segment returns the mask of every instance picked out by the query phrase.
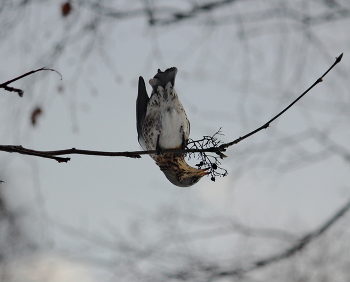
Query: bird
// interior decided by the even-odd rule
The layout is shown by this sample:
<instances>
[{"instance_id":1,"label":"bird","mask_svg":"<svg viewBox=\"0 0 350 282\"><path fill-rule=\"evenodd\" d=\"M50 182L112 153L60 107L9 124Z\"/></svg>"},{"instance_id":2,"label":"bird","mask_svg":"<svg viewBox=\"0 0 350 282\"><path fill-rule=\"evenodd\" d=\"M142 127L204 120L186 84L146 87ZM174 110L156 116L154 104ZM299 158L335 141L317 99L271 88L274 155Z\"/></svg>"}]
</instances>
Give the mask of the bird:
<instances>
[{"instance_id":1,"label":"bird","mask_svg":"<svg viewBox=\"0 0 350 282\"><path fill-rule=\"evenodd\" d=\"M156 150L157 154L150 155L170 182L175 185L181 187L189 187L195 184L205 175L209 174L206 169L200 169L192 167L186 163L184 153L161 153L166 149L186 149L190 133L190 122L174 88L177 71L177 67L172 67L165 70L164 72L159 69L155 76L149 80L152 90L150 98L147 93L145 82L142 76L139 77L138 88L138 94L136 102L136 113L138 140L141 147L145 150Z\"/></svg>"}]
</instances>

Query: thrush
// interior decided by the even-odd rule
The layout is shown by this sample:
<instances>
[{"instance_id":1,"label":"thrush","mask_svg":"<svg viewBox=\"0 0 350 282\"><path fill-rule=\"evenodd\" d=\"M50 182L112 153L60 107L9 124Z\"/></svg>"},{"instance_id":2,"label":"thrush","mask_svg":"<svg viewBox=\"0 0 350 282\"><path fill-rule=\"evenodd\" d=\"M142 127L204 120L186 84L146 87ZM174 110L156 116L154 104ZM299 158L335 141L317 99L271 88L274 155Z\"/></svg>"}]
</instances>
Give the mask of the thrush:
<instances>
[{"instance_id":1,"label":"thrush","mask_svg":"<svg viewBox=\"0 0 350 282\"><path fill-rule=\"evenodd\" d=\"M145 150L157 150L158 153L150 155L170 182L176 186L185 187L191 186L199 181L205 175L209 173L204 169L199 169L192 167L186 163L183 153L161 153L165 149L184 149L186 148L190 132L190 122L174 88L177 71L177 67L172 67L163 72L158 69L158 73L149 82L152 87L152 92L150 97L148 96L145 83L143 77L139 76L138 95L136 103L136 111L138 140L141 146Z\"/></svg>"}]
</instances>

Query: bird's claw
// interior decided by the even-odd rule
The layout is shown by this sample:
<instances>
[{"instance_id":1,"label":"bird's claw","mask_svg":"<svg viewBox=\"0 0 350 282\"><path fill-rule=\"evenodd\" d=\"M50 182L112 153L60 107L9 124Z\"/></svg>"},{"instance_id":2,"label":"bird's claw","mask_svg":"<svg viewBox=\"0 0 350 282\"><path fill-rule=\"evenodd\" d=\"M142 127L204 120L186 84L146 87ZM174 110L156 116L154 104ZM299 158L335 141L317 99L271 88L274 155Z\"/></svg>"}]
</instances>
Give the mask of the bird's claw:
<instances>
[{"instance_id":1,"label":"bird's claw","mask_svg":"<svg viewBox=\"0 0 350 282\"><path fill-rule=\"evenodd\" d=\"M182 146L181 144L182 150L183 150L187 149L188 141L189 140L185 138L185 137L183 132L182 139Z\"/></svg>"},{"instance_id":2,"label":"bird's claw","mask_svg":"<svg viewBox=\"0 0 350 282\"><path fill-rule=\"evenodd\" d=\"M163 151L159 144L159 141L160 135L158 135L156 146L156 154L158 155L162 155L163 153Z\"/></svg>"},{"instance_id":3,"label":"bird's claw","mask_svg":"<svg viewBox=\"0 0 350 282\"><path fill-rule=\"evenodd\" d=\"M162 155L164 153L162 149L158 146L157 145L156 152L157 155Z\"/></svg>"}]
</instances>

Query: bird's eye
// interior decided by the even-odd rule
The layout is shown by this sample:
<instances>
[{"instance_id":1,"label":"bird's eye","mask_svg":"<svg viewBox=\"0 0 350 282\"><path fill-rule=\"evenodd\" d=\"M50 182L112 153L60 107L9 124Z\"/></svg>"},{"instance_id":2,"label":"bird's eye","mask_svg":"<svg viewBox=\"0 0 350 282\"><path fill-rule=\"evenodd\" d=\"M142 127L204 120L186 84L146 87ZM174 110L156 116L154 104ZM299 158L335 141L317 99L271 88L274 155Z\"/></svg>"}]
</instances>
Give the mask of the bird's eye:
<instances>
[{"instance_id":1,"label":"bird's eye","mask_svg":"<svg viewBox=\"0 0 350 282\"><path fill-rule=\"evenodd\" d=\"M192 184L194 184L198 182L199 178L200 177L195 176L191 178L193 179L191 180Z\"/></svg>"}]
</instances>

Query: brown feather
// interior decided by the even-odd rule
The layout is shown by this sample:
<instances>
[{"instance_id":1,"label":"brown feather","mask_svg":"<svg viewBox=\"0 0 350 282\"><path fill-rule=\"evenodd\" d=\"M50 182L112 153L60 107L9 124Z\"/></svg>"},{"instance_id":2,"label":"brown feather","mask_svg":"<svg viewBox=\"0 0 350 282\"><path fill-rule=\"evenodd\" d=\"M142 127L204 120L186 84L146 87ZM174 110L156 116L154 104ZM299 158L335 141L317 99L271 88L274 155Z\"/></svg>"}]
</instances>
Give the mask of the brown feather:
<instances>
[{"instance_id":1,"label":"brown feather","mask_svg":"<svg viewBox=\"0 0 350 282\"><path fill-rule=\"evenodd\" d=\"M192 176L196 176L201 177L209 173L204 169L199 169L189 166L186 162L183 154L168 153L168 154L159 155L153 156L157 164L163 172L169 171L173 171L179 181L182 181L184 178Z\"/></svg>"}]
</instances>

